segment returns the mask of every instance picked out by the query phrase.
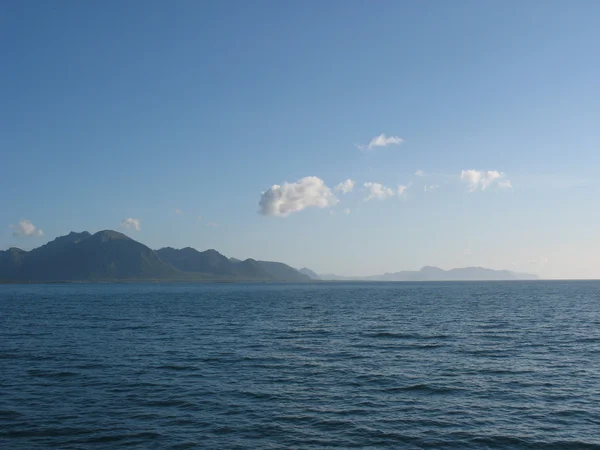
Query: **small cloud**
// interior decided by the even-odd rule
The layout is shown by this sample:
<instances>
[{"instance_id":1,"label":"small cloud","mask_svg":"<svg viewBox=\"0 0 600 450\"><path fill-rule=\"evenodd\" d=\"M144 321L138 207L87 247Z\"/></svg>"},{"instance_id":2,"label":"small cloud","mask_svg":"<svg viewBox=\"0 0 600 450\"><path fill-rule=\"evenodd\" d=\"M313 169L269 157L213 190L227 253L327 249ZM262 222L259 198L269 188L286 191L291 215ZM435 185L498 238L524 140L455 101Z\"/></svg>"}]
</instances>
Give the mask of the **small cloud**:
<instances>
[{"instance_id":1,"label":"small cloud","mask_svg":"<svg viewBox=\"0 0 600 450\"><path fill-rule=\"evenodd\" d=\"M424 191L427 192L429 192L435 190L440 186L438 185L425 185L424 187Z\"/></svg>"},{"instance_id":2,"label":"small cloud","mask_svg":"<svg viewBox=\"0 0 600 450\"><path fill-rule=\"evenodd\" d=\"M504 173L496 171L480 171L471 169L469 170L462 170L460 177L460 179L469 185L469 192L473 192L479 189L484 190L500 180L505 176ZM506 181L510 186L510 181L506 180L502 180L505 184L504 188L506 188Z\"/></svg>"},{"instance_id":3,"label":"small cloud","mask_svg":"<svg viewBox=\"0 0 600 450\"><path fill-rule=\"evenodd\" d=\"M130 218L126 218L121 221L121 227L128 229L134 229L135 231L139 231L140 229L141 223L140 219Z\"/></svg>"},{"instance_id":4,"label":"small cloud","mask_svg":"<svg viewBox=\"0 0 600 450\"><path fill-rule=\"evenodd\" d=\"M502 189L511 189L513 188L512 184L510 180L503 180L498 183L498 187Z\"/></svg>"},{"instance_id":5,"label":"small cloud","mask_svg":"<svg viewBox=\"0 0 600 450\"><path fill-rule=\"evenodd\" d=\"M368 194L364 201L368 201L374 199L383 200L393 196L395 192L390 188L386 187L379 183L370 182L366 182L363 186L367 189Z\"/></svg>"},{"instance_id":6,"label":"small cloud","mask_svg":"<svg viewBox=\"0 0 600 450\"><path fill-rule=\"evenodd\" d=\"M381 147L385 147L391 145L401 145L404 141L400 137L396 136L387 136L383 133L380 135L372 138L368 145L357 145L358 148L363 151L373 150L374 148Z\"/></svg>"},{"instance_id":7,"label":"small cloud","mask_svg":"<svg viewBox=\"0 0 600 450\"><path fill-rule=\"evenodd\" d=\"M465 255L472 255L472 250L469 248L465 249L463 251L464 256Z\"/></svg>"},{"instance_id":8,"label":"small cloud","mask_svg":"<svg viewBox=\"0 0 600 450\"><path fill-rule=\"evenodd\" d=\"M175 214L179 215L183 214L183 210L182 210L178 208L175 209Z\"/></svg>"},{"instance_id":9,"label":"small cloud","mask_svg":"<svg viewBox=\"0 0 600 450\"><path fill-rule=\"evenodd\" d=\"M425 172L424 171L419 169L415 172L415 176L421 177L425 175Z\"/></svg>"},{"instance_id":10,"label":"small cloud","mask_svg":"<svg viewBox=\"0 0 600 450\"><path fill-rule=\"evenodd\" d=\"M334 191L343 193L347 193L351 192L354 188L355 184L355 180L348 179L347 180L335 186Z\"/></svg>"},{"instance_id":11,"label":"small cloud","mask_svg":"<svg viewBox=\"0 0 600 450\"><path fill-rule=\"evenodd\" d=\"M346 215L350 214L351 211L350 208L346 208L343 210Z\"/></svg>"},{"instance_id":12,"label":"small cloud","mask_svg":"<svg viewBox=\"0 0 600 450\"><path fill-rule=\"evenodd\" d=\"M409 185L398 185L397 192L398 196L401 196L405 194L407 189L411 186Z\"/></svg>"},{"instance_id":13,"label":"small cloud","mask_svg":"<svg viewBox=\"0 0 600 450\"><path fill-rule=\"evenodd\" d=\"M31 221L25 219L21 219L17 225L10 225L10 228L15 230L12 235L18 237L25 236L29 237L36 236L43 236L43 231L37 228L33 225Z\"/></svg>"},{"instance_id":14,"label":"small cloud","mask_svg":"<svg viewBox=\"0 0 600 450\"><path fill-rule=\"evenodd\" d=\"M314 176L309 176L301 179L293 183L286 182L282 185L274 185L261 194L261 198L259 202L260 209L260 213L267 216L278 216L285 217L292 213L301 211L306 208L311 207L325 208L335 205L338 201L328 186L326 186L323 180Z\"/></svg>"}]
</instances>

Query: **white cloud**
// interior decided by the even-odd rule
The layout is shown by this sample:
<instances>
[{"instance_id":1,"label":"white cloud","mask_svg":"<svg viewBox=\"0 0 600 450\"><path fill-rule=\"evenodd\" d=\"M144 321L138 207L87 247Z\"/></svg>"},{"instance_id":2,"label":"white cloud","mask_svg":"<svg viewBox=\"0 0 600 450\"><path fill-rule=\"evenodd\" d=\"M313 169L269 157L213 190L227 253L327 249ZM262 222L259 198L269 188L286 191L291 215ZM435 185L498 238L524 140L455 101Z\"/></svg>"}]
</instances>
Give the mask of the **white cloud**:
<instances>
[{"instance_id":1,"label":"white cloud","mask_svg":"<svg viewBox=\"0 0 600 450\"><path fill-rule=\"evenodd\" d=\"M397 192L398 196L401 196L406 193L406 190L411 186L409 185L398 185Z\"/></svg>"},{"instance_id":2,"label":"white cloud","mask_svg":"<svg viewBox=\"0 0 600 450\"><path fill-rule=\"evenodd\" d=\"M348 179L347 180L343 182L336 185L334 189L336 192L347 193L351 192L354 188L355 184L355 180Z\"/></svg>"},{"instance_id":3,"label":"white cloud","mask_svg":"<svg viewBox=\"0 0 600 450\"><path fill-rule=\"evenodd\" d=\"M10 228L14 229L13 236L43 236L43 231L37 228L33 225L31 221L25 219L21 219L17 225L10 225Z\"/></svg>"},{"instance_id":4,"label":"white cloud","mask_svg":"<svg viewBox=\"0 0 600 450\"><path fill-rule=\"evenodd\" d=\"M179 215L183 214L183 210L182 210L178 208L175 209L175 214Z\"/></svg>"},{"instance_id":5,"label":"white cloud","mask_svg":"<svg viewBox=\"0 0 600 450\"><path fill-rule=\"evenodd\" d=\"M348 213L349 215L351 211L350 208L345 208L344 211L344 213L348 215Z\"/></svg>"},{"instance_id":6,"label":"white cloud","mask_svg":"<svg viewBox=\"0 0 600 450\"><path fill-rule=\"evenodd\" d=\"M512 189L512 184L510 180L503 180L498 183L498 187L502 189Z\"/></svg>"},{"instance_id":7,"label":"white cloud","mask_svg":"<svg viewBox=\"0 0 600 450\"><path fill-rule=\"evenodd\" d=\"M421 177L425 175L425 172L424 171L419 169L415 172L415 176L417 176Z\"/></svg>"},{"instance_id":8,"label":"white cloud","mask_svg":"<svg viewBox=\"0 0 600 450\"><path fill-rule=\"evenodd\" d=\"M496 171L480 171L471 169L469 170L462 170L460 177L460 179L469 184L469 192L473 192L479 189L484 190L500 180L505 176L504 173ZM508 180L502 180L503 188L508 187L507 184L511 186L510 181Z\"/></svg>"},{"instance_id":9,"label":"white cloud","mask_svg":"<svg viewBox=\"0 0 600 450\"><path fill-rule=\"evenodd\" d=\"M314 176L309 176L301 179L293 183L286 182L282 185L274 185L266 191L262 193L259 205L261 214L269 216L286 216L294 212L299 212L306 208L311 207L325 208L335 205L338 201L328 186L326 186L323 180Z\"/></svg>"},{"instance_id":10,"label":"white cloud","mask_svg":"<svg viewBox=\"0 0 600 450\"><path fill-rule=\"evenodd\" d=\"M140 229L141 223L140 219L130 218L126 218L121 221L121 227L128 229L134 229L135 231L139 231Z\"/></svg>"},{"instance_id":11,"label":"white cloud","mask_svg":"<svg viewBox=\"0 0 600 450\"><path fill-rule=\"evenodd\" d=\"M394 191L390 188L386 187L379 183L370 182L366 182L363 186L367 189L368 194L364 201L368 201L374 199L383 200L390 197L394 196Z\"/></svg>"},{"instance_id":12,"label":"white cloud","mask_svg":"<svg viewBox=\"0 0 600 450\"><path fill-rule=\"evenodd\" d=\"M465 248L463 252L464 254L465 255L472 255L472 250L468 248L466 250Z\"/></svg>"},{"instance_id":13,"label":"white cloud","mask_svg":"<svg viewBox=\"0 0 600 450\"><path fill-rule=\"evenodd\" d=\"M425 185L424 187L424 191L427 192L429 192L435 190L440 186L438 185Z\"/></svg>"},{"instance_id":14,"label":"white cloud","mask_svg":"<svg viewBox=\"0 0 600 450\"><path fill-rule=\"evenodd\" d=\"M372 150L377 147L385 147L391 145L398 145L404 142L400 137L396 136L387 136L383 133L380 135L372 138L368 145L358 145L357 147L361 150L365 151L366 150Z\"/></svg>"}]
</instances>

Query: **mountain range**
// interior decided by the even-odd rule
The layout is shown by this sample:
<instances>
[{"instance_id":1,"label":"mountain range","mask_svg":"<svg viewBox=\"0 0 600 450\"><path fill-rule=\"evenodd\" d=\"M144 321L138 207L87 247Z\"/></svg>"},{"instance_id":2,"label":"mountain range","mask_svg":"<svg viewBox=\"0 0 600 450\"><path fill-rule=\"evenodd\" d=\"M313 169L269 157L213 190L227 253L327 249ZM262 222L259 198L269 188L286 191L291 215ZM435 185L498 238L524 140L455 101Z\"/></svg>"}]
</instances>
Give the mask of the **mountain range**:
<instances>
[{"instance_id":1,"label":"mountain range","mask_svg":"<svg viewBox=\"0 0 600 450\"><path fill-rule=\"evenodd\" d=\"M121 233L109 229L92 234L84 231L80 233L72 232L31 251L26 251L16 248L0 251L0 282L132 281L284 281L299 282L310 281L309 277L284 263L247 259L243 261L228 258L213 249L201 252L190 247L179 249L167 247L155 251Z\"/></svg>"},{"instance_id":2,"label":"mountain range","mask_svg":"<svg viewBox=\"0 0 600 450\"><path fill-rule=\"evenodd\" d=\"M440 268L431 266L426 266L418 271L404 271L371 276L346 277L333 274L323 274L319 275L319 279L323 280L338 281L490 281L513 280L532 280L539 279L539 275L507 271L509 270L496 270L479 267L475 267L457 268L449 270L444 270Z\"/></svg>"},{"instance_id":3,"label":"mountain range","mask_svg":"<svg viewBox=\"0 0 600 450\"><path fill-rule=\"evenodd\" d=\"M431 266L427 266L418 271L405 271L365 277L345 277L332 274L317 274L306 267L298 270L283 263L250 259L241 260L227 257L213 249L201 251L189 247L178 249L169 247L153 250L121 233L109 229L92 234L86 231L78 233L74 232L58 238L28 252L14 247L0 253L0 282L65 282L136 281L278 281L303 282L320 280L351 281L460 281L538 279L537 275L518 273L505 270L496 270L474 267L446 270Z\"/></svg>"}]
</instances>

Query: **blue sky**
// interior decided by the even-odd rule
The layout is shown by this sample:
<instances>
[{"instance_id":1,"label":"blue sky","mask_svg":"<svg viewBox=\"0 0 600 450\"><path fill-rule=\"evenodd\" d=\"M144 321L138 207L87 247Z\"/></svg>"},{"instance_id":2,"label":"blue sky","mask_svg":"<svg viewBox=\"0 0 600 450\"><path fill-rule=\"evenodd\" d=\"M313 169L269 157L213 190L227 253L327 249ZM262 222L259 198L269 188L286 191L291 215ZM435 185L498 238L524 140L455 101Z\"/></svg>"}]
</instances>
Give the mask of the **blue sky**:
<instances>
[{"instance_id":1,"label":"blue sky","mask_svg":"<svg viewBox=\"0 0 600 450\"><path fill-rule=\"evenodd\" d=\"M0 110L1 182L0 247L33 248L69 231L119 229L155 249L164 246L214 248L229 256L277 260L323 273L371 274L417 268L427 264L448 268L472 265L535 272L547 277L600 277L600 212L599 208L600 132L600 2L532 1L502 1L176 2L12 2L1 5L0 32L4 64ZM355 185L346 194L334 188L349 178Z\"/></svg>"}]
</instances>

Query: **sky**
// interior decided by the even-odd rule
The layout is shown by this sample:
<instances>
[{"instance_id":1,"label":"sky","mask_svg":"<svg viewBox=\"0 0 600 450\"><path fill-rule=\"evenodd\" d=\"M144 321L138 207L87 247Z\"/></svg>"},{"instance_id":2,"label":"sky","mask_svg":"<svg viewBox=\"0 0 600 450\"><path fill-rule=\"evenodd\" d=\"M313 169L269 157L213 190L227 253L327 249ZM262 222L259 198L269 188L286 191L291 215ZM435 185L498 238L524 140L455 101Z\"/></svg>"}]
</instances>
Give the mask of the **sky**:
<instances>
[{"instance_id":1,"label":"sky","mask_svg":"<svg viewBox=\"0 0 600 450\"><path fill-rule=\"evenodd\" d=\"M0 6L0 44L4 70L0 71L0 248L34 248L71 231L116 229L153 248L174 247L214 248L227 256L281 261L321 273L369 275L434 265L444 268L476 266L536 273L546 278L600 278L600 26L599 1L384 1L183 1L5 2Z\"/></svg>"}]
</instances>

